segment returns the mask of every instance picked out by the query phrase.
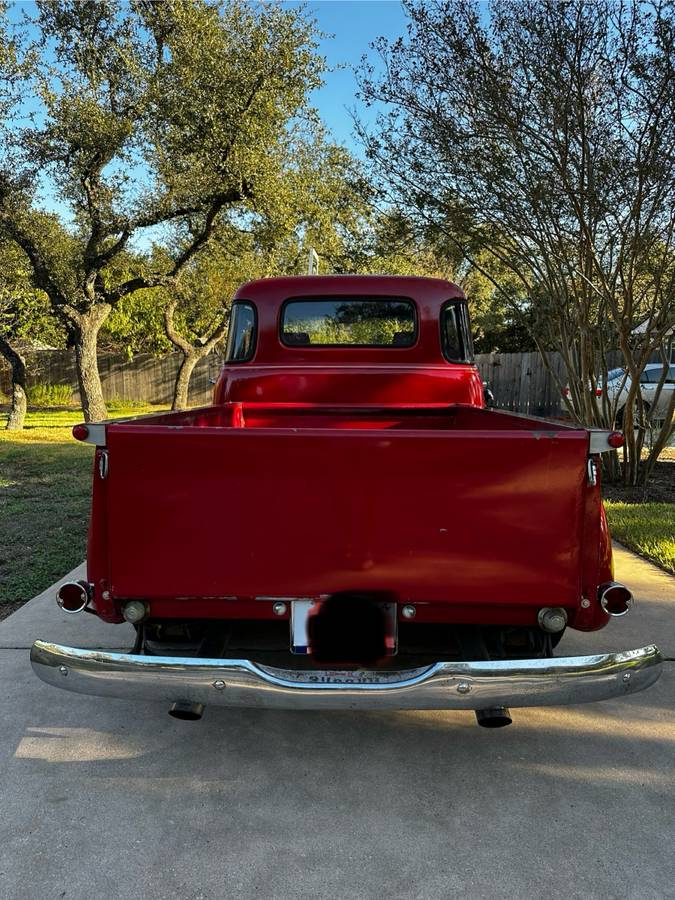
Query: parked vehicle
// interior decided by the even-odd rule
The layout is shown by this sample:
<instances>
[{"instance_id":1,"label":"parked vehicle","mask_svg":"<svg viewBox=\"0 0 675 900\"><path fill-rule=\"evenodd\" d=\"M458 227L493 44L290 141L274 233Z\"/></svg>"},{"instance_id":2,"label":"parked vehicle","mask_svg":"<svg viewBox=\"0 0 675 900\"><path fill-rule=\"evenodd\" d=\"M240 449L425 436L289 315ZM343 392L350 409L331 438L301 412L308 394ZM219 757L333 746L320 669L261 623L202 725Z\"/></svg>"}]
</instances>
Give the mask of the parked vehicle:
<instances>
[{"instance_id":1,"label":"parked vehicle","mask_svg":"<svg viewBox=\"0 0 675 900\"><path fill-rule=\"evenodd\" d=\"M481 379L473 362L467 303L459 287L441 280L394 277L312 277L261 280L240 287L233 305L226 362L209 407L74 427L74 437L96 444L87 579L60 586L56 601L66 613L91 612L108 623L130 622L136 627L137 641L129 654L84 650L36 640L30 659L43 681L75 692L167 702L178 718L200 718L205 705L333 709L474 709L481 725L494 727L510 723L508 708L575 703L626 695L650 686L660 675L661 657L655 646L581 657L553 657L565 628L594 631L632 609L632 593L614 580L610 539L601 501L599 454L621 444L623 435L486 409Z\"/></svg>"},{"instance_id":2,"label":"parked vehicle","mask_svg":"<svg viewBox=\"0 0 675 900\"><path fill-rule=\"evenodd\" d=\"M671 364L668 369L660 394L656 397L659 384L664 372L664 366L659 363L646 365L640 377L640 391L645 411L652 411L652 419L661 420L666 416L675 386L675 365ZM609 400L616 412L616 418L617 424L622 425L625 407L632 382L631 378L624 368L616 368L608 371L606 391ZM597 397L602 397L604 390L602 382L598 381L594 389ZM568 385L564 391L566 397L570 397L570 389Z\"/></svg>"},{"instance_id":3,"label":"parked vehicle","mask_svg":"<svg viewBox=\"0 0 675 900\"><path fill-rule=\"evenodd\" d=\"M662 420L667 414L675 386L675 365L669 365L664 382L657 398L657 389L664 372L664 365L658 364L647 364L640 377L640 391L645 411L651 410L652 418L656 420ZM631 379L629 375L624 378L624 369L608 383L608 395L616 404L618 421L623 422L623 415L631 383Z\"/></svg>"}]
</instances>

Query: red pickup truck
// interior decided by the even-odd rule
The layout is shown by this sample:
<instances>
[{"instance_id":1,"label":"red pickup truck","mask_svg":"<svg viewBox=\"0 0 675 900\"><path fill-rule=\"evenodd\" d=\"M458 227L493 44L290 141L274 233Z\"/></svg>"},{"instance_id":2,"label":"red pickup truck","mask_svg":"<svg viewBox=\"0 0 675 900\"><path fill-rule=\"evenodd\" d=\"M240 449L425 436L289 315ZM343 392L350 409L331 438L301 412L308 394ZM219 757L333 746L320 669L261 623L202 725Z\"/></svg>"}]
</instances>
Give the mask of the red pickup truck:
<instances>
[{"instance_id":1,"label":"red pickup truck","mask_svg":"<svg viewBox=\"0 0 675 900\"><path fill-rule=\"evenodd\" d=\"M37 640L30 653L35 672L46 682L75 692L168 702L175 717L196 720L206 705L261 707L471 709L488 728L510 723L509 708L601 700L638 691L657 681L662 659L655 646L585 657L553 657L565 627L592 632L631 610L632 593L613 579L611 546L600 494L599 454L621 444L622 435L484 408L483 384L473 361L466 298L456 285L440 280L402 277L310 276L255 281L240 288L233 303L225 366L215 388L213 406L74 427L74 437L96 444L87 579L60 586L56 601L66 613L93 613L108 623L132 622L138 638L128 654L82 650Z\"/></svg>"}]
</instances>

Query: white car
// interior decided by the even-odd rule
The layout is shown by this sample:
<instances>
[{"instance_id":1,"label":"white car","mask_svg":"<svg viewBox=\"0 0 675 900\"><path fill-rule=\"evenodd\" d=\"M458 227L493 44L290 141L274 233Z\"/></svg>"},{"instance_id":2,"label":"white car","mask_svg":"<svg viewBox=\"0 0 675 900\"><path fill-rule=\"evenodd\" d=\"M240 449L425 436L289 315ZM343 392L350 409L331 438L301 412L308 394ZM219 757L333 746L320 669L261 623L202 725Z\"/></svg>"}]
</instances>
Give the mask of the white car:
<instances>
[{"instance_id":1,"label":"white car","mask_svg":"<svg viewBox=\"0 0 675 900\"><path fill-rule=\"evenodd\" d=\"M657 388L662 377L664 368L660 362L646 365L640 377L640 389L643 402L646 410L652 410L652 420L660 420L665 418L675 387L675 365L671 364L668 369L662 389L654 409ZM624 369L613 369L608 374L607 392L611 402L616 402L617 416L618 421L622 421L624 408L631 382L630 376L626 376L624 384Z\"/></svg>"},{"instance_id":2,"label":"white car","mask_svg":"<svg viewBox=\"0 0 675 900\"><path fill-rule=\"evenodd\" d=\"M607 388L607 395L611 402L616 405L618 426L623 422L623 412L631 382L630 374L624 378L626 369L616 368L608 371ZM643 403L648 411L654 404L657 387L663 373L663 366L659 363L647 364L640 378L640 387ZM655 408L652 418L657 420L665 418L675 386L675 364L670 364L669 369ZM598 382L595 391L598 397L602 396L602 383ZM564 393L567 398L571 394L567 386Z\"/></svg>"}]
</instances>

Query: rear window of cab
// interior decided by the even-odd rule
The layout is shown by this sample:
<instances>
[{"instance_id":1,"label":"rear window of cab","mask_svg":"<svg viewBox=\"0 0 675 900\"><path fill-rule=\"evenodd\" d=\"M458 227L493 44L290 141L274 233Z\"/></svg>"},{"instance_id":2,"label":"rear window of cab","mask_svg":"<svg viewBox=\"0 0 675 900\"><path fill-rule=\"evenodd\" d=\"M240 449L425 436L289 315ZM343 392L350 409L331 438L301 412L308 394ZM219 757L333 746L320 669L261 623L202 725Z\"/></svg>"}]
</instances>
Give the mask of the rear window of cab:
<instances>
[{"instance_id":1,"label":"rear window of cab","mask_svg":"<svg viewBox=\"0 0 675 900\"><path fill-rule=\"evenodd\" d=\"M282 343L289 347L353 347L404 348L413 346L417 340L418 326L417 310L413 300L401 297L357 297L288 299L282 306L279 322L279 336ZM466 302L460 300L450 300L443 305L440 317L440 338L443 354L448 362L461 363L473 362L473 350ZM233 303L226 346L226 362L249 362L256 351L258 326L256 308L250 301L238 300Z\"/></svg>"},{"instance_id":2,"label":"rear window of cab","mask_svg":"<svg viewBox=\"0 0 675 900\"><path fill-rule=\"evenodd\" d=\"M374 297L361 296L355 297L289 299L283 305L280 318L280 341L288 347L382 347L403 348L412 346L416 342L418 328L416 307L412 300L399 297Z\"/></svg>"}]
</instances>

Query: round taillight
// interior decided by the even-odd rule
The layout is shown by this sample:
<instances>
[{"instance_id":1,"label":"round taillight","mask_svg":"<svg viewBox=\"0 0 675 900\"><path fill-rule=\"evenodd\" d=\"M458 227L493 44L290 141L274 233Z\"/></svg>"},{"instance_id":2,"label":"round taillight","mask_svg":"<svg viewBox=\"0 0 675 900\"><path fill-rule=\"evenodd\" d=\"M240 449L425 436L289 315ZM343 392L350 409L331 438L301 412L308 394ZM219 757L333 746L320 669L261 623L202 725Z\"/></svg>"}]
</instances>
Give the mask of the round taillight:
<instances>
[{"instance_id":1,"label":"round taillight","mask_svg":"<svg viewBox=\"0 0 675 900\"><path fill-rule=\"evenodd\" d=\"M619 448L623 446L625 442L625 439L623 433L618 431L615 431L610 434L607 439L609 445L613 448Z\"/></svg>"},{"instance_id":2,"label":"round taillight","mask_svg":"<svg viewBox=\"0 0 675 900\"><path fill-rule=\"evenodd\" d=\"M79 441L85 441L89 435L89 431L88 427L84 424L76 424L72 429L72 433L74 438Z\"/></svg>"},{"instance_id":3,"label":"round taillight","mask_svg":"<svg viewBox=\"0 0 675 900\"><path fill-rule=\"evenodd\" d=\"M602 608L611 616L617 617L625 615L629 611L633 605L633 595L625 586L617 582L607 583L599 587L599 598Z\"/></svg>"},{"instance_id":4,"label":"round taillight","mask_svg":"<svg viewBox=\"0 0 675 900\"><path fill-rule=\"evenodd\" d=\"M83 611L87 605L89 600L88 584L81 582L66 582L57 589L56 596L57 605L65 612L71 614L75 614Z\"/></svg>"}]
</instances>

